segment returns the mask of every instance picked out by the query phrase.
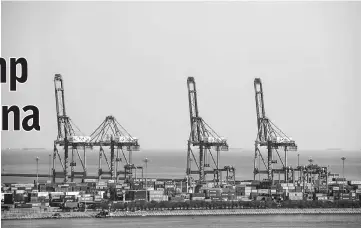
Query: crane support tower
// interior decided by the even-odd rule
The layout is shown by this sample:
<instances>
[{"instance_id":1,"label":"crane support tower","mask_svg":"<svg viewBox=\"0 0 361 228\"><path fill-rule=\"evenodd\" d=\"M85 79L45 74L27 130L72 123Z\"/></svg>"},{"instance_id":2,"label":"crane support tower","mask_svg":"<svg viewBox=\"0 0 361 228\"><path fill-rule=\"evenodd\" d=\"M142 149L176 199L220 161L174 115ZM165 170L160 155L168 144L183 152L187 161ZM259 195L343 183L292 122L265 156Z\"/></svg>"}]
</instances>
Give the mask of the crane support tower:
<instances>
[{"instance_id":1,"label":"crane support tower","mask_svg":"<svg viewBox=\"0 0 361 228\"><path fill-rule=\"evenodd\" d=\"M102 175L110 175L111 180L117 180L120 174L124 174L124 179L127 180L133 179L132 178L133 169L138 169L132 162L132 151L139 151L138 139L130 135L118 122L115 117L111 116L107 116L97 129L91 134L91 144L94 146L99 146L99 158L98 177L100 181ZM108 171L104 171L102 167L102 160L106 160L105 161L107 165ZM104 150L105 146L110 148L110 160L109 158ZM122 161L124 164L124 171L120 171L120 164Z\"/></svg>"},{"instance_id":2,"label":"crane support tower","mask_svg":"<svg viewBox=\"0 0 361 228\"><path fill-rule=\"evenodd\" d=\"M263 95L262 83L260 78L255 78L254 83L256 105L257 119L257 124L258 128L257 137L255 143L254 171L254 178L256 181L256 174L260 178L261 174L268 176L265 179L273 183L275 173L282 173L286 182L291 180L290 173L291 167L287 163L287 151L297 151L297 146L294 140L281 131L276 125L272 123L270 119L266 117L265 113L265 109ZM278 150L279 148L284 149L284 158L282 158ZM266 160L261 152L261 148L266 148ZM281 163L278 168L274 168L273 165L279 163ZM262 169L264 164L265 169Z\"/></svg>"},{"instance_id":3,"label":"crane support tower","mask_svg":"<svg viewBox=\"0 0 361 228\"><path fill-rule=\"evenodd\" d=\"M60 74L56 74L54 78L55 94L58 132L57 138L54 142L53 158L52 171L52 180L55 184L55 179L63 177L66 184L69 179L69 164L71 169L70 178L73 183L75 176L85 179L87 175L86 160L86 148L90 147L90 142L89 144L90 137L84 136L76 125L72 121L68 115L67 117L66 111L64 91L64 82ZM76 162L76 158L75 153L77 154L80 161L82 167L82 171L75 172ZM56 157L58 159L63 171L61 172L56 172ZM63 148L64 152L63 161L60 152L59 154L58 146ZM69 149L71 149L71 162L69 163ZM80 154L78 149L83 149L83 156Z\"/></svg>"},{"instance_id":4,"label":"crane support tower","mask_svg":"<svg viewBox=\"0 0 361 228\"><path fill-rule=\"evenodd\" d=\"M198 184L206 184L206 174L213 174L214 176L213 182L218 184L222 183L220 179L222 170L233 174L233 180L235 176L234 174L235 170L234 167L229 166L222 169L219 164L220 156L220 151L227 151L228 147L227 140L216 133L199 115L197 99L196 83L195 82L194 77L188 77L187 81L188 91L191 130L188 142L186 176L187 174L187 192L189 189L189 185L194 185L193 179L190 175L195 174L199 176ZM192 147L198 148L199 152L197 159L194 153ZM191 166L193 160L198 170L191 170Z\"/></svg>"}]
</instances>

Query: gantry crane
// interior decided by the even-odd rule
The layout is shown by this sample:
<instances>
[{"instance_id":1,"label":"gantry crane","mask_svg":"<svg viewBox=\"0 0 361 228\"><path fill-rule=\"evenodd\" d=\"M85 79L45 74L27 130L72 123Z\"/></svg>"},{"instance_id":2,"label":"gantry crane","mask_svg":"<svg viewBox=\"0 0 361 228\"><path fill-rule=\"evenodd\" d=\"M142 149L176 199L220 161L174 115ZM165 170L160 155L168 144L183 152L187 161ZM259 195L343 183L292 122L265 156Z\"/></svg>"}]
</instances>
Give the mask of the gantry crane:
<instances>
[{"instance_id":1,"label":"gantry crane","mask_svg":"<svg viewBox=\"0 0 361 228\"><path fill-rule=\"evenodd\" d=\"M54 142L52 177L53 184L57 177L64 177L64 183L68 182L69 175L68 171L69 163L69 147L71 150L71 160L70 164L71 170L70 176L73 183L74 177L80 175L83 179L87 177L86 158L86 150L90 145L89 143L90 137L85 137L72 121L68 115L67 117L64 95L64 82L60 74L56 74L54 78L55 94L56 105L57 119L57 123L58 131L57 138ZM75 172L76 161L76 157L74 157L75 152L76 152L80 161L83 171L81 172ZM63 171L61 172L56 172L56 160L57 156ZM58 146L63 146L64 151L64 155L63 160L58 150ZM83 158L79 153L78 149L83 149Z\"/></svg>"},{"instance_id":2,"label":"gantry crane","mask_svg":"<svg viewBox=\"0 0 361 228\"><path fill-rule=\"evenodd\" d=\"M113 116L107 116L106 118L92 134L90 135L91 139L90 141L93 146L99 146L99 161L98 176L100 181L102 175L107 174L111 176L109 177L113 180L117 179L120 174L125 174L124 179L127 180L132 179L132 175L133 169L138 169L132 162L132 151L138 151L139 149L138 139L130 135L119 123ZM110 147L110 163L103 148L108 146ZM103 156L108 167L109 171L104 171L102 168L102 160ZM120 162L124 161L124 171L120 171ZM121 152L123 156L120 155L120 151Z\"/></svg>"},{"instance_id":3,"label":"gantry crane","mask_svg":"<svg viewBox=\"0 0 361 228\"><path fill-rule=\"evenodd\" d=\"M303 186L308 183L316 184L315 183L316 179L319 183L315 186L320 190L322 186L327 192L328 186L328 181L329 171L327 166L320 166L316 164L313 164L313 160L311 157L309 160L310 164L303 166L299 166L293 171L298 171L300 174L300 180L303 185Z\"/></svg>"},{"instance_id":4,"label":"gantry crane","mask_svg":"<svg viewBox=\"0 0 361 228\"><path fill-rule=\"evenodd\" d=\"M219 172L217 172L214 173L214 182L215 186L219 183L215 182L220 178L220 181L218 182L223 182L227 185L231 185L229 184L235 185L235 167L234 167L230 165L227 165L222 168L223 169L218 169ZM225 181L222 176L222 172L225 172L226 174ZM219 178L218 173L221 175Z\"/></svg>"},{"instance_id":5,"label":"gantry crane","mask_svg":"<svg viewBox=\"0 0 361 228\"><path fill-rule=\"evenodd\" d=\"M197 96L196 85L195 81L193 77L188 77L187 81L188 91L189 104L190 116L190 122L191 130L188 142L187 161L186 176L187 174L187 183L190 184L192 178L191 175L194 174L198 174L199 176L198 184L202 184L206 183L206 174L211 174L215 175L216 181L219 185L220 181L220 172L223 170L229 172L230 169L220 169L219 163L220 155L220 151L228 151L228 145L226 139L218 135L199 115L197 100ZM199 151L198 160L195 156L193 152L192 147L198 147ZM191 162L194 161L197 167L197 170L191 170ZM232 173L234 169L232 166Z\"/></svg>"},{"instance_id":6,"label":"gantry crane","mask_svg":"<svg viewBox=\"0 0 361 228\"><path fill-rule=\"evenodd\" d=\"M254 172L254 179L256 179L256 175L259 174L259 179L261 174L266 174L267 176L266 180L273 182L275 172L283 173L286 182L290 179L289 175L289 171L291 168L287 163L287 151L297 151L297 146L294 140L293 140L280 130L277 126L272 123L270 119L266 117L264 104L262 84L260 78L255 78L254 83L256 105L257 119L258 132L257 133L257 138L255 142ZM262 155L261 150L262 146L263 147L267 148L267 157L266 162ZM284 159L282 159L278 150L280 148L284 148ZM281 163L281 167L277 169L273 168L273 164L277 164L279 160ZM261 160L265 168L263 171L261 168ZM278 156L274 159L274 151Z\"/></svg>"}]
</instances>

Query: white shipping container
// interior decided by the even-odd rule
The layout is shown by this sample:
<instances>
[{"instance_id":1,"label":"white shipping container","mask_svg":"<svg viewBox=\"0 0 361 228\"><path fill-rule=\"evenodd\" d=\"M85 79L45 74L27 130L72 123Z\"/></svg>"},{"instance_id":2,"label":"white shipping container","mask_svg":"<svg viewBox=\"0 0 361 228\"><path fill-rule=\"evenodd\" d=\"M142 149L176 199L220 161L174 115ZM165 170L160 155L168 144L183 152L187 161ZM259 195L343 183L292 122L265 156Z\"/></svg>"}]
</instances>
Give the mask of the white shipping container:
<instances>
[{"instance_id":1,"label":"white shipping container","mask_svg":"<svg viewBox=\"0 0 361 228\"><path fill-rule=\"evenodd\" d=\"M353 185L361 185L361 181L359 181L353 180L355 181L351 181L350 184Z\"/></svg>"},{"instance_id":2,"label":"white shipping container","mask_svg":"<svg viewBox=\"0 0 361 228\"><path fill-rule=\"evenodd\" d=\"M237 196L237 200L244 201L252 201L248 198L250 197L244 196Z\"/></svg>"},{"instance_id":3,"label":"white shipping container","mask_svg":"<svg viewBox=\"0 0 361 228\"><path fill-rule=\"evenodd\" d=\"M112 184L115 183L115 180L108 180L108 183Z\"/></svg>"},{"instance_id":4,"label":"white shipping container","mask_svg":"<svg viewBox=\"0 0 361 228\"><path fill-rule=\"evenodd\" d=\"M74 195L75 196L80 195L80 192L66 192L66 195Z\"/></svg>"},{"instance_id":5,"label":"white shipping container","mask_svg":"<svg viewBox=\"0 0 361 228\"><path fill-rule=\"evenodd\" d=\"M267 189L258 189L258 193L261 194L268 194L269 192L269 190Z\"/></svg>"},{"instance_id":6,"label":"white shipping container","mask_svg":"<svg viewBox=\"0 0 361 228\"><path fill-rule=\"evenodd\" d=\"M148 194L153 195L163 195L164 191L154 190L148 192L150 193Z\"/></svg>"},{"instance_id":7,"label":"white shipping container","mask_svg":"<svg viewBox=\"0 0 361 228\"><path fill-rule=\"evenodd\" d=\"M204 200L206 198L204 197L193 197L192 200Z\"/></svg>"},{"instance_id":8,"label":"white shipping container","mask_svg":"<svg viewBox=\"0 0 361 228\"><path fill-rule=\"evenodd\" d=\"M322 196L324 197L317 197L317 200L327 200L327 196Z\"/></svg>"},{"instance_id":9,"label":"white shipping container","mask_svg":"<svg viewBox=\"0 0 361 228\"><path fill-rule=\"evenodd\" d=\"M84 179L84 182L87 183L94 183L98 181L95 179Z\"/></svg>"},{"instance_id":10,"label":"white shipping container","mask_svg":"<svg viewBox=\"0 0 361 228\"><path fill-rule=\"evenodd\" d=\"M103 199L103 197L105 193L105 191L98 191L98 193Z\"/></svg>"},{"instance_id":11,"label":"white shipping container","mask_svg":"<svg viewBox=\"0 0 361 228\"><path fill-rule=\"evenodd\" d=\"M25 185L23 184L16 184L13 186L17 188L21 187L25 187Z\"/></svg>"},{"instance_id":12,"label":"white shipping container","mask_svg":"<svg viewBox=\"0 0 361 228\"><path fill-rule=\"evenodd\" d=\"M289 197L303 197L303 193L301 192L289 192Z\"/></svg>"},{"instance_id":13,"label":"white shipping container","mask_svg":"<svg viewBox=\"0 0 361 228\"><path fill-rule=\"evenodd\" d=\"M48 197L49 195L49 193L47 192L38 192L38 197Z\"/></svg>"},{"instance_id":14,"label":"white shipping container","mask_svg":"<svg viewBox=\"0 0 361 228\"><path fill-rule=\"evenodd\" d=\"M64 195L64 193L62 192L52 192L48 193L52 196L55 195Z\"/></svg>"}]
</instances>

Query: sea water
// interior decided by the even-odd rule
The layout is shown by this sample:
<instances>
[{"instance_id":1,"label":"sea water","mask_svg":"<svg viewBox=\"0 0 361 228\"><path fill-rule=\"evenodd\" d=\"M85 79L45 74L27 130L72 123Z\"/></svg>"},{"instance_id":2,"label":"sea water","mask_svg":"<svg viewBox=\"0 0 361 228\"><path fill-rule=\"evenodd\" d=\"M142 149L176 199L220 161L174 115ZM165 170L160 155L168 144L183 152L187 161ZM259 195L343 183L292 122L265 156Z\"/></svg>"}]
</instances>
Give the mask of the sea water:
<instances>
[{"instance_id":1,"label":"sea water","mask_svg":"<svg viewBox=\"0 0 361 228\"><path fill-rule=\"evenodd\" d=\"M321 150L319 151L306 151L288 152L288 165L295 167L298 163L298 159L297 154L300 154L299 159L299 165L305 165L309 164L308 158L312 157L313 163L323 166L328 166L332 173L339 173L342 177L342 156L346 157L344 169L345 177L349 180L361 180L361 151L349 151ZM152 150L145 149L140 151L134 151L132 163L139 165L145 165L142 161L146 156L150 161L147 166L147 176L151 178L184 178L186 166L186 149ZM2 173L21 173L36 174L37 167L35 158L39 156L39 164L38 169L40 174L49 174L49 167L52 167L52 157L49 161L49 154L53 154L53 150L42 150L2 150L1 157L2 168ZM220 166L233 165L236 169L236 180L246 180L253 179L253 167L254 151L245 149L231 149L228 151L221 151ZM99 148L86 149L87 159L87 169L89 175L97 175ZM33 182L35 178L15 177L2 176L2 183L26 183ZM82 171L81 164L77 157L75 171ZM56 161L56 171L61 172L61 166L57 158ZM107 165L103 157L102 166L103 170L108 170ZM110 159L110 153L109 149L105 149L109 161ZM213 162L211 156L208 156L209 164ZM194 161L191 169L197 168ZM137 176L141 177L141 171L137 171ZM63 151L59 150L60 154L63 159ZM284 153L281 152L279 156L284 157ZM124 167L124 158L122 163L119 165ZM82 155L83 151L79 149L79 153ZM69 161L70 163L71 153L69 153ZM196 159L199 155L195 152ZM38 178L45 180L50 178ZM75 153L75 157L79 156Z\"/></svg>"},{"instance_id":2,"label":"sea water","mask_svg":"<svg viewBox=\"0 0 361 228\"><path fill-rule=\"evenodd\" d=\"M129 228L147 228L170 227L184 227L188 228L197 227L219 228L234 227L244 228L263 227L293 227L306 227L310 228L315 227L319 228L338 227L359 228L361 223L361 216L357 215L243 215L233 216L187 216L165 217L138 217L97 219L93 218L81 219L63 219L19 220L2 220L1 223L2 227L12 228L13 227L44 228L56 228L69 227L76 228L85 227L89 228L93 227L112 228L124 227Z\"/></svg>"}]
</instances>

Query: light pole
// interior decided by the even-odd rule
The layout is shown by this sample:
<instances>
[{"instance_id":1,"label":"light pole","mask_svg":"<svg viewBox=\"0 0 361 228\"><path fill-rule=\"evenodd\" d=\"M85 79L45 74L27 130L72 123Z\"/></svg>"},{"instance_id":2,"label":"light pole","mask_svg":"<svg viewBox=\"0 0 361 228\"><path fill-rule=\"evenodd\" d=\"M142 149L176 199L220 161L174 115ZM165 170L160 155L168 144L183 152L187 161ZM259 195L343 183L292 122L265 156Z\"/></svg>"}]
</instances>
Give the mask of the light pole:
<instances>
[{"instance_id":1,"label":"light pole","mask_svg":"<svg viewBox=\"0 0 361 228\"><path fill-rule=\"evenodd\" d=\"M51 154L49 154L49 180L51 180Z\"/></svg>"},{"instance_id":2,"label":"light pole","mask_svg":"<svg viewBox=\"0 0 361 228\"><path fill-rule=\"evenodd\" d=\"M343 169L342 174L343 172L343 179L344 177L344 161L347 159L345 157L341 157L341 159L343 163ZM342 186L342 198L344 194L344 181L341 183L343 183Z\"/></svg>"},{"instance_id":3,"label":"light pole","mask_svg":"<svg viewBox=\"0 0 361 228\"><path fill-rule=\"evenodd\" d=\"M297 168L299 172L298 171L299 178L298 178L300 182L301 178L300 175L301 177L301 172L299 166L299 154L300 156L299 152L297 156L298 156L298 164Z\"/></svg>"},{"instance_id":4,"label":"light pole","mask_svg":"<svg viewBox=\"0 0 361 228\"><path fill-rule=\"evenodd\" d=\"M148 201L147 192L147 164L149 161L148 157L147 159L146 157L143 161L145 164L146 169L145 172L145 182L146 196L146 203Z\"/></svg>"},{"instance_id":5,"label":"light pole","mask_svg":"<svg viewBox=\"0 0 361 228\"><path fill-rule=\"evenodd\" d=\"M37 155L36 159L37 167L37 189L38 187L38 166L39 158Z\"/></svg>"},{"instance_id":6,"label":"light pole","mask_svg":"<svg viewBox=\"0 0 361 228\"><path fill-rule=\"evenodd\" d=\"M343 162L343 179L344 177L344 161L347 159L345 157L341 157L341 159Z\"/></svg>"}]
</instances>

